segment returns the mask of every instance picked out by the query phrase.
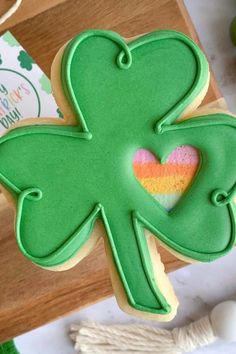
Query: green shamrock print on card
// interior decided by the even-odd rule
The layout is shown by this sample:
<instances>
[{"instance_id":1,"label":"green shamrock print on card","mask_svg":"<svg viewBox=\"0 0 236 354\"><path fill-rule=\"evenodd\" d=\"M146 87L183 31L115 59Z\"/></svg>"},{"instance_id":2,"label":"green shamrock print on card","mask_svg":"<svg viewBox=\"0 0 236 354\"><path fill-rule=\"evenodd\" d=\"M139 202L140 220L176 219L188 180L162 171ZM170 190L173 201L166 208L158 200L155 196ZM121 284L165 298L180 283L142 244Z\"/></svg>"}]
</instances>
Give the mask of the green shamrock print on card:
<instances>
[{"instance_id":1,"label":"green shamrock print on card","mask_svg":"<svg viewBox=\"0 0 236 354\"><path fill-rule=\"evenodd\" d=\"M43 73L39 81L39 82L41 86L42 90L48 94L51 94L52 92L51 83L48 77L44 74Z\"/></svg>"},{"instance_id":2,"label":"green shamrock print on card","mask_svg":"<svg viewBox=\"0 0 236 354\"><path fill-rule=\"evenodd\" d=\"M61 71L61 84L64 94L78 121L78 125L40 125L24 127L13 130L0 139L0 181L14 196L17 206L16 235L18 244L23 254L36 264L49 268L65 263L77 255L85 245L97 243L93 232L97 219L102 222L106 231L105 242L109 251L108 256L114 264L120 282L130 306L138 311L167 315L173 310L160 289L148 240L145 234L146 229L176 254L200 261L211 261L225 254L233 247L235 240L235 213L232 202L236 191L236 138L236 120L228 114L217 113L196 117L180 122L175 122L205 89L208 81L208 64L203 54L193 41L182 34L172 31L158 31L143 36L128 44L118 35L112 32L92 30L81 33L67 45L63 55ZM132 164L134 153L141 148L149 149L163 164L174 149L182 145L191 145L198 150L201 158L198 171L191 185L173 210L168 213L141 185L134 175Z\"/></svg>"},{"instance_id":3,"label":"green shamrock print on card","mask_svg":"<svg viewBox=\"0 0 236 354\"><path fill-rule=\"evenodd\" d=\"M57 109L57 113L59 118L63 118L63 115L60 109L58 107Z\"/></svg>"},{"instance_id":4,"label":"green shamrock print on card","mask_svg":"<svg viewBox=\"0 0 236 354\"><path fill-rule=\"evenodd\" d=\"M19 43L13 35L8 31L6 32L2 35L2 39L11 47L18 47L20 44Z\"/></svg>"},{"instance_id":5,"label":"green shamrock print on card","mask_svg":"<svg viewBox=\"0 0 236 354\"><path fill-rule=\"evenodd\" d=\"M19 54L17 58L20 63L20 65L22 68L28 70L26 71L31 71L34 63L34 61L30 55L26 52L23 50L22 49L19 53Z\"/></svg>"}]
</instances>

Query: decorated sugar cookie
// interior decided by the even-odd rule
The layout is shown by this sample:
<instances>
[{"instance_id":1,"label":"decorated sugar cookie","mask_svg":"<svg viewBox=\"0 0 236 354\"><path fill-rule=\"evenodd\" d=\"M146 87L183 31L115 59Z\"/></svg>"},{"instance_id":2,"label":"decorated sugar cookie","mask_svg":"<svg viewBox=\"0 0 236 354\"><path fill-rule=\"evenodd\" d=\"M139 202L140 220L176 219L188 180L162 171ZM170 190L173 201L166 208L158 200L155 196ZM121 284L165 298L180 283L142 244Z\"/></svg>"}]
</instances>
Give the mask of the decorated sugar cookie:
<instances>
[{"instance_id":1,"label":"decorated sugar cookie","mask_svg":"<svg viewBox=\"0 0 236 354\"><path fill-rule=\"evenodd\" d=\"M65 120L44 120L35 125L35 120L29 121L27 126L16 128L0 139L0 180L5 192L14 202L16 209L16 239L21 252L34 263L47 269L62 270L70 268L91 252L100 237L104 239L112 282L117 299L122 309L134 315L161 320L170 320L175 316L178 302L167 278L157 250L156 241L180 258L208 262L223 256L233 247L235 240L235 210L233 199L236 193L236 119L228 113L207 112L198 116L193 113L202 101L208 87L209 73L207 60L195 43L183 34L172 31L161 31L150 33L128 43L117 34L109 31L91 30L79 34L58 53L52 68L52 83L57 102L64 115ZM193 157L191 181L186 188L176 191L170 190L168 176L183 176L176 156L184 149ZM139 170L138 161L144 154L149 169ZM174 206L167 194L179 194ZM160 199L161 194L166 195L167 204L163 205ZM190 117L179 122L180 117ZM180 177L177 187L183 183Z\"/></svg>"}]
</instances>

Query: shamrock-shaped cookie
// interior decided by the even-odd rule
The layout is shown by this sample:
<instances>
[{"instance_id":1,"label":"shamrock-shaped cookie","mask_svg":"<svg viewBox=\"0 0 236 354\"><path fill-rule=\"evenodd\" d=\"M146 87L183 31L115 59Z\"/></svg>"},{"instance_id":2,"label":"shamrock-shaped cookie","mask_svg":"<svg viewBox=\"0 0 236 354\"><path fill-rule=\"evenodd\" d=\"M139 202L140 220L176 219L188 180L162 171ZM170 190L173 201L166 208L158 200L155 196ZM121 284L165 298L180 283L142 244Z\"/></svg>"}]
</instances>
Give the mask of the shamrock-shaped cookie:
<instances>
[{"instance_id":1,"label":"shamrock-shaped cookie","mask_svg":"<svg viewBox=\"0 0 236 354\"><path fill-rule=\"evenodd\" d=\"M179 117L190 115L200 103L207 89L209 77L208 65L205 57L195 43L184 35L173 31L161 31L150 33L127 44L119 35L109 31L92 30L81 33L62 49L55 60L52 73L53 88L60 108L66 120L50 120L44 123L16 128L0 139L0 182L13 197L16 207L16 234L18 245L25 256L35 263L45 268L64 269L71 267L90 252L100 237L104 236L114 289L121 307L129 312L150 318L171 319L176 314L177 300L164 272L156 247L154 235L159 243L181 258L202 261L211 261L227 253L233 246L235 239L235 209L233 203L236 187L236 119L227 113L211 113L176 122ZM141 148L149 149L163 164L174 149L182 145L191 145L199 151L200 163L194 180L180 201L172 211L168 212L141 186L132 169L132 161L136 151Z\"/></svg>"}]
</instances>

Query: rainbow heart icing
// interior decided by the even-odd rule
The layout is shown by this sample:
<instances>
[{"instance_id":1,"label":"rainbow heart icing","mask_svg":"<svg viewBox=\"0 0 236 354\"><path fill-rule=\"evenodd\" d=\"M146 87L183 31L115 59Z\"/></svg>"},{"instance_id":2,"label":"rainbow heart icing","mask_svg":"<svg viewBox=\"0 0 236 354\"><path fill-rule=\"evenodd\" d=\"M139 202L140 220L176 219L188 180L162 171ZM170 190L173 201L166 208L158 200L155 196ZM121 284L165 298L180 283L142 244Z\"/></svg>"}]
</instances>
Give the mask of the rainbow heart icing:
<instances>
[{"instance_id":1,"label":"rainbow heart icing","mask_svg":"<svg viewBox=\"0 0 236 354\"><path fill-rule=\"evenodd\" d=\"M166 163L162 164L156 158L149 150L143 149L139 149L134 156L133 164L134 174L144 188L168 211L171 211L184 193L190 185L197 171L199 163L199 155L196 149L190 146L179 146L168 156Z\"/></svg>"}]
</instances>

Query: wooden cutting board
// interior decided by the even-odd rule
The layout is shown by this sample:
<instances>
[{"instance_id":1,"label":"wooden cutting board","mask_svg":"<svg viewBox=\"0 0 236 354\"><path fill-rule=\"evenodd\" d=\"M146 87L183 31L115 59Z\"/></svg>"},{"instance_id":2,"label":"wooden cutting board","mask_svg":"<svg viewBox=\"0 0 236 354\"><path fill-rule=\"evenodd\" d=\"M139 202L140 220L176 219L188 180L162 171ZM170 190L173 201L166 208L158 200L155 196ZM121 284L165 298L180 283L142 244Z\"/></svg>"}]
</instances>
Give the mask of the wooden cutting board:
<instances>
[{"instance_id":1,"label":"wooden cutting board","mask_svg":"<svg viewBox=\"0 0 236 354\"><path fill-rule=\"evenodd\" d=\"M41 269L32 264L22 256L16 245L13 232L13 213L6 204L2 195L0 195L0 342L8 339L46 323L70 312L82 308L112 295L112 291L102 241L91 254L72 270L60 273L56 273ZM99 0L95 1L83 0L23 0L22 6L13 17L0 27L0 34L8 28L18 40L48 75L53 58L60 47L77 33L87 28L94 28L111 29L118 32L126 38L157 29L173 29L181 31L191 36L194 40L198 41L195 31L182 1L168 0L119 0ZM167 271L172 271L185 264L161 249L161 255ZM205 104L216 100L221 97L213 78L207 96L204 101ZM1 0L0 7L0 14L4 12L13 1Z\"/></svg>"}]
</instances>

